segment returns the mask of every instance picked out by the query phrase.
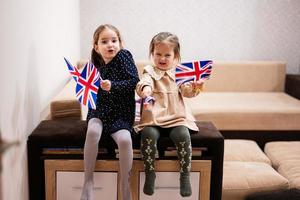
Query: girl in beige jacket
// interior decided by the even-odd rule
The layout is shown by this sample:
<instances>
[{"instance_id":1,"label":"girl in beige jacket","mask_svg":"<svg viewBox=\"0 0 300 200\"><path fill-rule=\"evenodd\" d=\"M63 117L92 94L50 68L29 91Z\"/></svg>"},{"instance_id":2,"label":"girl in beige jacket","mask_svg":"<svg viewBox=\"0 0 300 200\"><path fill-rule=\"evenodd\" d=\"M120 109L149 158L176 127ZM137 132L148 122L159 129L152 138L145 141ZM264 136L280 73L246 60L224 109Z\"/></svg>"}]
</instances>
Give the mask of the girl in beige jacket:
<instances>
[{"instance_id":1,"label":"girl in beige jacket","mask_svg":"<svg viewBox=\"0 0 300 200\"><path fill-rule=\"evenodd\" d=\"M185 83L178 86L175 81L175 68L180 60L180 45L177 36L168 32L161 32L154 36L150 44L149 54L153 61L154 65L149 65L145 67L142 77L136 88L137 94L143 98L151 96L156 100L152 106L143 107L140 122L135 128L136 132L141 133L141 138L142 142L141 149L144 161L146 178L143 190L145 194L150 195L154 194L154 185L156 176L154 166L155 155L157 150L156 146L158 138L162 135L169 136L174 143L177 149L178 158L180 163L180 193L183 197L192 195L190 180L191 156L191 146L190 133L199 131L192 115L186 108L183 97L193 97L199 94L202 89L203 81Z\"/></svg>"}]
</instances>

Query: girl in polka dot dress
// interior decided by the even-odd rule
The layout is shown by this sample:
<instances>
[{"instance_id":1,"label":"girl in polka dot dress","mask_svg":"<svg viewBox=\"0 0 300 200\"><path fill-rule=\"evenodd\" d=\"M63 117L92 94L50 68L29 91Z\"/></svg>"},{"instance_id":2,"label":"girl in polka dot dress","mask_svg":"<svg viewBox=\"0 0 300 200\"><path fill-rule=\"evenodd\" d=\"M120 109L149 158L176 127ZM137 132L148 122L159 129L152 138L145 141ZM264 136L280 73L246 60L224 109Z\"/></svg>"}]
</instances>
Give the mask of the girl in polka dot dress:
<instances>
[{"instance_id":1,"label":"girl in polka dot dress","mask_svg":"<svg viewBox=\"0 0 300 200\"><path fill-rule=\"evenodd\" d=\"M119 151L120 175L121 175L120 184L122 200L130 200L131 198L129 183L130 170L132 169L133 155L131 133L135 115L135 103L134 92L137 82L139 81L138 74L132 55L128 50L124 50L120 34L117 28L108 24L99 26L95 31L93 38L93 47L91 55L92 61L97 68L102 78L97 96L96 110L89 109L87 117L88 124L84 150L84 183L81 198L81 200L92 200L93 188L93 174L98 151L98 144L102 134L111 136L118 145Z\"/></svg>"}]
</instances>

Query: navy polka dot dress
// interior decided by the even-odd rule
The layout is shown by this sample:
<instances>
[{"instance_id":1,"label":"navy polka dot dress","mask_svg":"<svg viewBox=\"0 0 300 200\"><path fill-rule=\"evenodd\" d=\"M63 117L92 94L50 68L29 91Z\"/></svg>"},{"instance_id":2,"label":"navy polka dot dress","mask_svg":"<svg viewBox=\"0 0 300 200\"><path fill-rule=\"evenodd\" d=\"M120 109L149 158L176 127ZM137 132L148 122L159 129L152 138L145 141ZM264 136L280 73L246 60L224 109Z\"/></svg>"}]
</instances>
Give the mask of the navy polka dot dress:
<instances>
[{"instance_id":1,"label":"navy polka dot dress","mask_svg":"<svg viewBox=\"0 0 300 200\"><path fill-rule=\"evenodd\" d=\"M126 129L131 132L134 121L135 113L135 88L138 81L139 81L137 69L131 54L128 50L121 49L113 59L109 63L104 66L96 66L103 80L107 79L111 81L111 89L109 92L105 91L100 88L98 90L96 108L97 110L89 109L87 117L87 122L92 118L99 118L103 123L103 135L109 135L121 129Z\"/></svg>"}]
</instances>

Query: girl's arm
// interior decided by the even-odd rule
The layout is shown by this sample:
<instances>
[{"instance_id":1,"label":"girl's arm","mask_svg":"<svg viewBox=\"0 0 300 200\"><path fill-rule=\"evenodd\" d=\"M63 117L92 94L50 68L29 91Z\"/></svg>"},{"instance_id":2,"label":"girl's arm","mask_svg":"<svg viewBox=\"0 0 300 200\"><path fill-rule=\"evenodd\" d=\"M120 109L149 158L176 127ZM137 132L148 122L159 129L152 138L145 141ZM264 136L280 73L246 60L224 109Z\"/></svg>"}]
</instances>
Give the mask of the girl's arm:
<instances>
[{"instance_id":1,"label":"girl's arm","mask_svg":"<svg viewBox=\"0 0 300 200\"><path fill-rule=\"evenodd\" d=\"M137 69L134 61L130 52L126 50L125 50L123 55L122 53L123 60L127 60L125 70L129 77L127 80L117 81L111 81L111 92L116 91L124 93L126 93L135 89L136 85L139 80Z\"/></svg>"},{"instance_id":2,"label":"girl's arm","mask_svg":"<svg viewBox=\"0 0 300 200\"><path fill-rule=\"evenodd\" d=\"M145 74L143 74L141 79L138 83L136 87L136 91L139 96L143 98L145 97L145 92L147 92L147 96L150 96L152 94L153 88L153 80L150 75L146 72L143 73ZM150 90L151 92L148 91Z\"/></svg>"},{"instance_id":3,"label":"girl's arm","mask_svg":"<svg viewBox=\"0 0 300 200\"><path fill-rule=\"evenodd\" d=\"M128 93L126 92L134 90L136 85L139 80L138 75L133 73L128 72L130 75L130 79L126 80L118 81L111 81L111 92L116 91L124 93Z\"/></svg>"}]
</instances>

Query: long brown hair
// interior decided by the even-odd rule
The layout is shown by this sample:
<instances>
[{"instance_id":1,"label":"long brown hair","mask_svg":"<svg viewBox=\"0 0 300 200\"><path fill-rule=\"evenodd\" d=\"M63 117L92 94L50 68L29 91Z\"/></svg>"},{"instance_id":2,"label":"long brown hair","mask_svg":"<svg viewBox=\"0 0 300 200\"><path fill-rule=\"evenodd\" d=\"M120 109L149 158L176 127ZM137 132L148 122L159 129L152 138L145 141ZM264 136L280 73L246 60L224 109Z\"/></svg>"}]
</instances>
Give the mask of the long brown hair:
<instances>
[{"instance_id":1,"label":"long brown hair","mask_svg":"<svg viewBox=\"0 0 300 200\"><path fill-rule=\"evenodd\" d=\"M105 25L100 25L95 31L93 37L93 47L91 53L91 60L96 67L100 66L105 65L105 63L101 55L95 51L94 47L97 45L99 39L99 35L106 29L108 29L112 30L117 34L120 46L120 49L123 49L123 41L121 37L120 32L116 27L110 24L103 24Z\"/></svg>"},{"instance_id":2,"label":"long brown hair","mask_svg":"<svg viewBox=\"0 0 300 200\"><path fill-rule=\"evenodd\" d=\"M179 40L177 36L169 32L161 32L159 33L153 37L150 43L149 50L149 58L153 54L155 46L160 43L162 43L166 41L171 43L174 44L174 57L179 61L181 60L180 51L180 45Z\"/></svg>"}]
</instances>

